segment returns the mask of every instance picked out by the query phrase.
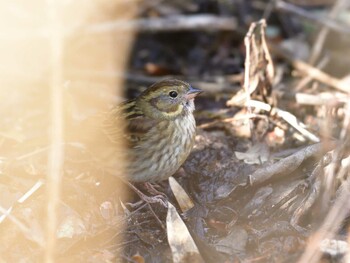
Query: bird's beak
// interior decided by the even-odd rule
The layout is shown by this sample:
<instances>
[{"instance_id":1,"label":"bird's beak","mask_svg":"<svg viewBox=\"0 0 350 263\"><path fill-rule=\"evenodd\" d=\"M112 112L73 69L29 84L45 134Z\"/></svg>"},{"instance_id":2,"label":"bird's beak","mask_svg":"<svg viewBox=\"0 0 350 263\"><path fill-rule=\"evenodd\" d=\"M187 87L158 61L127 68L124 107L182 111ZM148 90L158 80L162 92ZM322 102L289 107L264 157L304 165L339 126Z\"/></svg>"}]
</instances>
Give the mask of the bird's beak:
<instances>
[{"instance_id":1,"label":"bird's beak","mask_svg":"<svg viewBox=\"0 0 350 263\"><path fill-rule=\"evenodd\" d=\"M189 100L195 98L198 94L202 92L202 90L197 88L193 88L192 85L189 90L185 96L187 97L185 98Z\"/></svg>"}]
</instances>

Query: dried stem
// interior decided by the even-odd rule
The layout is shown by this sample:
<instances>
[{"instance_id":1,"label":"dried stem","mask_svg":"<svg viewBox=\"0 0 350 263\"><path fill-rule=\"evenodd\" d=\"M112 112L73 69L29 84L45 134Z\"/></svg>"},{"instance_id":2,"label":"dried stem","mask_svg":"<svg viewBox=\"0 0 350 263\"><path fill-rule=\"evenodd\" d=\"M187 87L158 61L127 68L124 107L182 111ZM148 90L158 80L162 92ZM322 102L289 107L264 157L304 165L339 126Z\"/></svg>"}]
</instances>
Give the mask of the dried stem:
<instances>
[{"instance_id":1,"label":"dried stem","mask_svg":"<svg viewBox=\"0 0 350 263\"><path fill-rule=\"evenodd\" d=\"M298 263L314 263L319 262L322 255L319 249L319 246L322 240L326 238L331 238L338 229L345 218L348 214L350 210L350 205L349 200L350 196L349 187L349 181L344 182L341 193L334 203L332 207L324 221L323 225L315 233L308 243L305 251L301 258L299 259Z\"/></svg>"},{"instance_id":2,"label":"dried stem","mask_svg":"<svg viewBox=\"0 0 350 263\"><path fill-rule=\"evenodd\" d=\"M294 68L313 79L318 81L331 87L343 92L348 93L350 90L349 85L347 84L343 81L330 75L315 67L303 61L298 59L294 59L288 52L271 43L269 45L271 51L281 57L287 60Z\"/></svg>"},{"instance_id":3,"label":"dried stem","mask_svg":"<svg viewBox=\"0 0 350 263\"><path fill-rule=\"evenodd\" d=\"M324 43L327 37L330 30L329 28L324 25L323 25L322 29L319 32L314 42L314 45L311 51L310 57L308 62L312 65L314 65L319 57L320 54L323 48ZM334 19L335 19L341 9L348 0L337 0L329 14L329 18Z\"/></svg>"},{"instance_id":4,"label":"dried stem","mask_svg":"<svg viewBox=\"0 0 350 263\"><path fill-rule=\"evenodd\" d=\"M50 99L51 103L50 116L51 114L50 141L51 145L48 158L47 191L47 208L46 251L45 258L46 262L54 262L54 257L56 241L57 209L60 199L61 177L64 151L63 146L63 130L64 126L62 112L63 106L61 85L63 77L63 63L62 59L63 47L63 37L61 25L61 21L59 1L52 0L48 0L49 21L51 54L50 66L51 70L50 83Z\"/></svg>"},{"instance_id":5,"label":"dried stem","mask_svg":"<svg viewBox=\"0 0 350 263\"><path fill-rule=\"evenodd\" d=\"M287 3L283 1L278 1L276 5L276 8L280 10L295 14L296 15L308 20L315 22L328 28L335 31L346 34L350 34L350 28L342 24L335 20L328 17L320 16L307 11L292 4Z\"/></svg>"}]
</instances>

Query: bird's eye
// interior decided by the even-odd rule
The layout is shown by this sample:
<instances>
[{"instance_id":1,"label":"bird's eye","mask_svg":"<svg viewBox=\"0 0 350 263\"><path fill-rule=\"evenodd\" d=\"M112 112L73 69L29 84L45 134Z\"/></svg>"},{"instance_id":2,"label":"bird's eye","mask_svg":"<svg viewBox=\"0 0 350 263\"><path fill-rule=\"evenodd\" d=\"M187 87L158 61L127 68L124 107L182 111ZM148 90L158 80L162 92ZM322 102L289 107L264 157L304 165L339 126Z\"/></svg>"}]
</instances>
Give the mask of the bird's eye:
<instances>
[{"instance_id":1,"label":"bird's eye","mask_svg":"<svg viewBox=\"0 0 350 263\"><path fill-rule=\"evenodd\" d=\"M169 95L171 98L176 98L178 95L179 94L175 91L171 91L170 90Z\"/></svg>"}]
</instances>

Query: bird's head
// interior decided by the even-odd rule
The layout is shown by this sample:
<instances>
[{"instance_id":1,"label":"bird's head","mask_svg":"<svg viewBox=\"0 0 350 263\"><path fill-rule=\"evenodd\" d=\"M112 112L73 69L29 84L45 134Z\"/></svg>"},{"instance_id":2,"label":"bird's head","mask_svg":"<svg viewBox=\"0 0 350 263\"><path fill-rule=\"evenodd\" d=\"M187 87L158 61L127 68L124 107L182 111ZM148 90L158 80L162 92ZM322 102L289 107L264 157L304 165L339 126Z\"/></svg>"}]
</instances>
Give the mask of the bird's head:
<instances>
[{"instance_id":1,"label":"bird's head","mask_svg":"<svg viewBox=\"0 0 350 263\"><path fill-rule=\"evenodd\" d=\"M170 80L164 80L154 84L146 90L137 98L136 102L138 106L143 112L146 116L155 119L160 119L173 120L181 116L185 116L192 113L194 109L194 99L201 91L200 89L194 88L187 83L183 81L174 79Z\"/></svg>"}]
</instances>

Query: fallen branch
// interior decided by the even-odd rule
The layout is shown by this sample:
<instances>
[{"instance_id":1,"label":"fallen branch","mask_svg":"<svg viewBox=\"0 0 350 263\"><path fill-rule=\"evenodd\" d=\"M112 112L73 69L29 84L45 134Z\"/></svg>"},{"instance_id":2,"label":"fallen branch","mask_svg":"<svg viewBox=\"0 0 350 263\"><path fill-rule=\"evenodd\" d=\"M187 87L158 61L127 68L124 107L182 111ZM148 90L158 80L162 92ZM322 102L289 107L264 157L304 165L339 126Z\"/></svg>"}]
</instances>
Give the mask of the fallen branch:
<instances>
[{"instance_id":1,"label":"fallen branch","mask_svg":"<svg viewBox=\"0 0 350 263\"><path fill-rule=\"evenodd\" d=\"M323 152L328 151L332 149L333 145L326 145L319 143L312 145L308 146L293 154L271 165L271 164L257 170L250 175L249 176L249 185L255 185L264 182L274 176L279 174L287 176L294 171L307 159L313 156L319 155Z\"/></svg>"},{"instance_id":2,"label":"fallen branch","mask_svg":"<svg viewBox=\"0 0 350 263\"><path fill-rule=\"evenodd\" d=\"M172 31L195 30L228 30L232 31L237 29L237 20L232 17L223 17L212 15L176 15L174 16L165 17L157 18L149 18L133 20L117 20L110 22L103 23L90 26L86 29L86 32L91 33L100 33L116 31L127 30L150 31Z\"/></svg>"},{"instance_id":3,"label":"fallen branch","mask_svg":"<svg viewBox=\"0 0 350 263\"><path fill-rule=\"evenodd\" d=\"M190 83L192 86L197 87L201 89L206 92L211 93L217 94L219 92L236 92L240 87L234 84L241 82L241 75L217 76L212 76L209 78L199 80L198 78L185 78L182 76L171 75L159 76L149 76L141 74L135 73L124 73L112 71L105 71L85 70L71 69L67 71L70 76L83 78L87 76L92 76L98 78L104 79L113 78L122 78L126 80L147 86L164 79L169 78L179 78Z\"/></svg>"},{"instance_id":4,"label":"fallen branch","mask_svg":"<svg viewBox=\"0 0 350 263\"><path fill-rule=\"evenodd\" d=\"M213 15L202 15L177 15L165 17L153 18L147 18L131 20L121 19L108 22L97 23L87 26L82 27L82 26L66 28L62 31L63 37L69 37L73 35L84 34L100 34L108 32L132 31L135 30L141 32L186 31L197 30L209 31L212 30L223 30L232 31L237 30L238 25L236 17L225 17ZM0 32L0 38L9 38L9 37L21 40L21 39L36 38L45 38L50 32L44 28L37 28L39 29L17 32L15 31L10 34L6 32Z\"/></svg>"}]
</instances>

